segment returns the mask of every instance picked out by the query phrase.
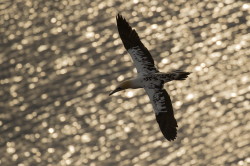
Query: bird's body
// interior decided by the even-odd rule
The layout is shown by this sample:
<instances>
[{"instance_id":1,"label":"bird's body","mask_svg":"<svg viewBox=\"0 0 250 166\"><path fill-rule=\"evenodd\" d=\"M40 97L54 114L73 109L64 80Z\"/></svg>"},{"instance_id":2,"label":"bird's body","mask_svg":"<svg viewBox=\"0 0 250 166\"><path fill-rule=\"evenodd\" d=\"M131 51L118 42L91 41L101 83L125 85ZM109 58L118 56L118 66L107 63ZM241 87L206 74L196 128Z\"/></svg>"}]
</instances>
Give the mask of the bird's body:
<instances>
[{"instance_id":1,"label":"bird's body","mask_svg":"<svg viewBox=\"0 0 250 166\"><path fill-rule=\"evenodd\" d=\"M163 87L164 83L174 80L185 80L190 73L185 71L177 70L172 72L166 73L159 72L154 65L154 61L151 55L147 49L142 43L138 35L135 30L131 28L127 22L122 16L118 14L116 18L117 22L118 31L124 45L128 52L131 56L137 70L138 75L134 78L123 82L118 85L116 89L111 92L110 95L122 90L132 88L132 89L143 88L146 92L149 97L155 111L156 119L163 134L166 139L170 141L175 139L177 134L177 123L174 117L172 104L169 96L167 92Z\"/></svg>"},{"instance_id":2,"label":"bird's body","mask_svg":"<svg viewBox=\"0 0 250 166\"><path fill-rule=\"evenodd\" d=\"M129 88L133 89L142 88L163 88L164 83L171 82L169 81L176 80L185 79L188 75L189 74L188 72L178 71L179 70L169 73L161 73L161 72L149 74L147 75L139 75L136 77L129 80L125 81L126 82L129 84Z\"/></svg>"}]
</instances>

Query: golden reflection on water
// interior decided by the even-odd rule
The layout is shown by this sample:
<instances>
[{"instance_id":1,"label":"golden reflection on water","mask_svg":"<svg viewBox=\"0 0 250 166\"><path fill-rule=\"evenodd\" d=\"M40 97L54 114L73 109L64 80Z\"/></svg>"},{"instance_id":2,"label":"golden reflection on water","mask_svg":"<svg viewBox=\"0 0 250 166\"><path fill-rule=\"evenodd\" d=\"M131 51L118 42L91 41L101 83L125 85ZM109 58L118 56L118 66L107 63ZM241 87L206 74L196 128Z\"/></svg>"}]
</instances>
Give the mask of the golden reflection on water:
<instances>
[{"instance_id":1,"label":"golden reflection on water","mask_svg":"<svg viewBox=\"0 0 250 166\"><path fill-rule=\"evenodd\" d=\"M44 1L21 1L15 2L4 1L0 5L1 10L0 29L1 36L0 43L2 47L0 55L0 134L0 165L16 165L20 166L37 165L87 165L91 166L108 165L184 165L250 165L249 130L250 87L249 82L249 49L250 3L246 1L227 0L223 1L212 0L208 1L148 1L133 0L127 1L78 1L69 1L65 0L56 2ZM173 142L167 142L163 137L157 125L153 111L148 98L143 90L126 90L109 98L108 93L120 82L135 75L136 71L119 38L116 27L115 16L119 12L125 16L132 26L136 28L143 42L151 52L160 71L168 71L181 68L193 72L186 81L171 82L164 86L170 94L178 123L178 139Z\"/></svg>"}]
</instances>

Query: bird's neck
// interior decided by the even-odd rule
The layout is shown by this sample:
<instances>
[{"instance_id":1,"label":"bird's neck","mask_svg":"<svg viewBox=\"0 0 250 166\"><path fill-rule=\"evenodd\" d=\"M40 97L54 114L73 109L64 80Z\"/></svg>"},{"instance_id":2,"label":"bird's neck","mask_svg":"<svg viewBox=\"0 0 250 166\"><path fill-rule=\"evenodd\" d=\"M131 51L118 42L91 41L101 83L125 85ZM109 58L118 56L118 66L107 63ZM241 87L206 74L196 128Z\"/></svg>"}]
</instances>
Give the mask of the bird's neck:
<instances>
[{"instance_id":1,"label":"bird's neck","mask_svg":"<svg viewBox=\"0 0 250 166\"><path fill-rule=\"evenodd\" d=\"M142 86L140 80L136 78L128 80L127 80L123 82L124 87L123 85L123 87L126 89L132 88L133 89L142 88Z\"/></svg>"}]
</instances>

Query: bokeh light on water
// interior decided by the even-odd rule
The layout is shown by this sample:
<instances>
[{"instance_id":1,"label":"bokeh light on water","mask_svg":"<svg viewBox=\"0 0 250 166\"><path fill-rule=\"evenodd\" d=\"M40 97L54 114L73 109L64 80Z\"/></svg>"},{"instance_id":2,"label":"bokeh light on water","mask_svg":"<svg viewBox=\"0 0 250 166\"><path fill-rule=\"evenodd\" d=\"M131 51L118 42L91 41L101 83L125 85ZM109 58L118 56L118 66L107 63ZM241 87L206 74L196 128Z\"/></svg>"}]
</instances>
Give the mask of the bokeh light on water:
<instances>
[{"instance_id":1,"label":"bokeh light on water","mask_svg":"<svg viewBox=\"0 0 250 166\"><path fill-rule=\"evenodd\" d=\"M250 63L249 59L250 51L250 2L242 0L209 0L205 1L193 0L188 1L178 0L172 1L130 0L126 1L76 0L72 1L62 0L57 1L39 0L33 1L27 0L11 1L3 0L0 5L0 134L0 165L8 166L51 165L93 166L106 165L133 165L137 166L150 165L154 166L177 165L187 166L192 165L250 165L250 125L249 104L250 94ZM194 73L185 81L167 83L165 87L171 95L179 127L177 140L168 143L163 137L156 122L152 108L148 98L143 90L130 90L108 97L108 93L113 89L118 82L135 75L135 69L118 36L115 21L115 17L118 12L124 15L130 23L137 31L145 44L149 49L161 71L167 71L181 68Z\"/></svg>"}]
</instances>

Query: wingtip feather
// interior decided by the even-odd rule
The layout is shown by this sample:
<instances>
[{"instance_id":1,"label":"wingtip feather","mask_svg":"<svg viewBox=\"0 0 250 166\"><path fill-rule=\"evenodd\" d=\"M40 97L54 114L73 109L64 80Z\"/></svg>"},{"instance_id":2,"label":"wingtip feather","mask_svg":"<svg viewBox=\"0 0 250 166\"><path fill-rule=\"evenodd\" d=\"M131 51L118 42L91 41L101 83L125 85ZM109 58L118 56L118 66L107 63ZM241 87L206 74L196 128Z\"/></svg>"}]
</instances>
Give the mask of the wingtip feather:
<instances>
[{"instance_id":1,"label":"wingtip feather","mask_svg":"<svg viewBox=\"0 0 250 166\"><path fill-rule=\"evenodd\" d=\"M173 115L170 115L168 112L164 113L163 112L156 115L156 119L159 125L161 131L165 138L169 141L174 141L177 137L177 126L178 128L177 122Z\"/></svg>"}]
</instances>

